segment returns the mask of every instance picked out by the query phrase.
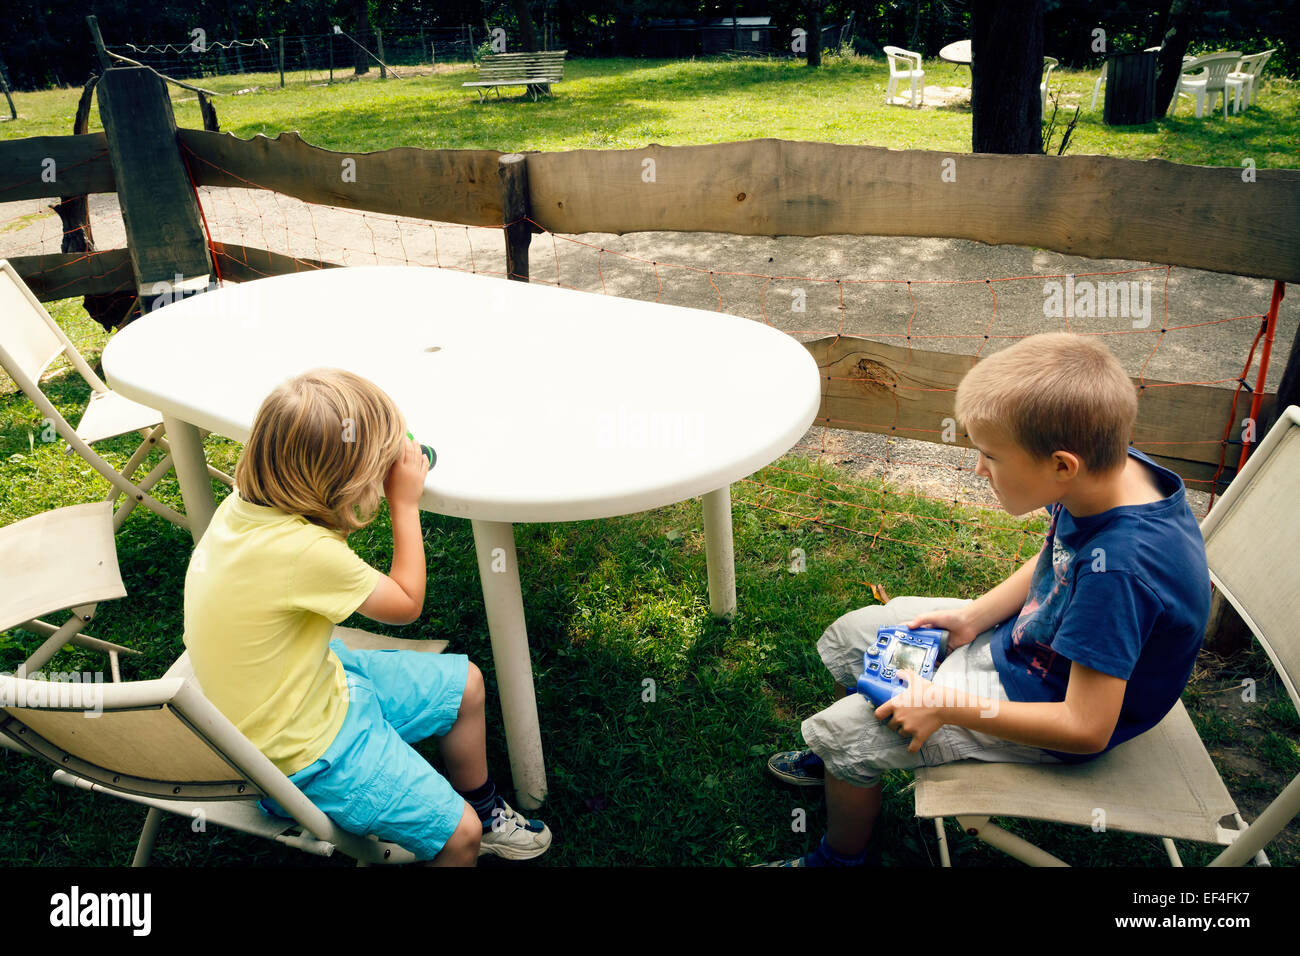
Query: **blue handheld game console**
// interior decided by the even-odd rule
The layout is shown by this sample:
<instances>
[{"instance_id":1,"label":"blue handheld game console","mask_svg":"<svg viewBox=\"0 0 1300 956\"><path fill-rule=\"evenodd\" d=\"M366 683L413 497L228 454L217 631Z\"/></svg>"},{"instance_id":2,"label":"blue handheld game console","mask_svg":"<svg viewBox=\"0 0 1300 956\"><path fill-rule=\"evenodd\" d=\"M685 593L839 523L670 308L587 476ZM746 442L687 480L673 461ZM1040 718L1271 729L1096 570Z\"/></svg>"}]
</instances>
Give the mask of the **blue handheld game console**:
<instances>
[{"instance_id":1,"label":"blue handheld game console","mask_svg":"<svg viewBox=\"0 0 1300 956\"><path fill-rule=\"evenodd\" d=\"M931 680L940 659L946 651L948 635L946 630L927 628L910 629L901 625L879 627L875 644L867 649L864 655L864 670L858 682L857 690L878 706L895 696L907 685L897 672L908 668L926 680Z\"/></svg>"}]
</instances>

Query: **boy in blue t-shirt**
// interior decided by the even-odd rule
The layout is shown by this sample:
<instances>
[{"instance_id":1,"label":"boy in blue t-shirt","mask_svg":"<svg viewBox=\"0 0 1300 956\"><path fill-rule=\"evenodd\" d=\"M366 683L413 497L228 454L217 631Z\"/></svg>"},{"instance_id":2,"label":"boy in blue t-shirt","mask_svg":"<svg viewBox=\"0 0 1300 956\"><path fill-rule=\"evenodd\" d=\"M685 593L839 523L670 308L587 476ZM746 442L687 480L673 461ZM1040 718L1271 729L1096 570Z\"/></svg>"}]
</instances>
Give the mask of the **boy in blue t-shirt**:
<instances>
[{"instance_id":1,"label":"boy in blue t-shirt","mask_svg":"<svg viewBox=\"0 0 1300 956\"><path fill-rule=\"evenodd\" d=\"M845 693L841 699L803 722L802 733L810 749L773 754L768 769L785 783L826 786L829 831L814 852L783 865L861 865L881 804L880 772L968 758L1004 762L1076 762L1089 759L1157 725L1178 699L1191 673L1208 618L1210 586L1203 541L1179 478L1128 445L1136 415L1136 390L1113 355L1092 339L1064 332L1032 336L980 362L965 376L957 391L956 414L980 455L975 473L987 477L1003 508L1015 516L1048 506L1052 520L1043 549L999 585L974 601L909 597L847 613L829 626L817 645L823 661ZM865 651L880 626L942 627L950 631L948 653L930 682L902 670L908 689L878 708L854 691Z\"/></svg>"}]
</instances>

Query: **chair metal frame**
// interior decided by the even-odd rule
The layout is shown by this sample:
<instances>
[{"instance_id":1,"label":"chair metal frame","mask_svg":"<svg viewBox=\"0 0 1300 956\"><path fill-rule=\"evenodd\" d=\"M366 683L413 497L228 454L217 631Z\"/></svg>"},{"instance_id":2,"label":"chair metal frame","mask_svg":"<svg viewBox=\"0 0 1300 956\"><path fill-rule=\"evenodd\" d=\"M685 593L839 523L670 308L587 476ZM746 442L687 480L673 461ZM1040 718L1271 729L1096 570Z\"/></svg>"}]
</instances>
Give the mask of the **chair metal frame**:
<instances>
[{"instance_id":1,"label":"chair metal frame","mask_svg":"<svg viewBox=\"0 0 1300 956\"><path fill-rule=\"evenodd\" d=\"M313 855L328 857L339 851L363 865L418 862L411 852L397 845L345 831L332 821L204 696L184 653L160 679L101 684L93 708L100 713L90 718L84 700L77 706L48 702L48 683L0 675L0 738L55 767L54 783L106 795L149 807L132 863L133 867L148 866L164 811L268 839ZM352 648L414 650L438 654L448 642L391 638L337 626L332 634ZM292 815L289 819L269 815L256 804L267 795ZM12 702L34 700L36 705L18 706Z\"/></svg>"},{"instance_id":2,"label":"chair metal frame","mask_svg":"<svg viewBox=\"0 0 1300 956\"><path fill-rule=\"evenodd\" d=\"M170 448L165 439L161 413L117 395L95 372L7 260L0 260L0 294L18 308L0 310L0 364L65 442L65 455L75 451L112 486L107 500L115 505L124 494L126 500L114 510L113 527L116 532L135 507L141 504L177 526L189 529L189 519L152 496L149 492L174 466ZM92 396L77 427L73 428L42 390L39 383L47 367L63 355L92 390ZM143 439L120 472L91 448L92 443L135 432ZM138 482L133 477L155 446L164 452L164 458ZM209 465L209 475L233 487L233 478Z\"/></svg>"}]
</instances>

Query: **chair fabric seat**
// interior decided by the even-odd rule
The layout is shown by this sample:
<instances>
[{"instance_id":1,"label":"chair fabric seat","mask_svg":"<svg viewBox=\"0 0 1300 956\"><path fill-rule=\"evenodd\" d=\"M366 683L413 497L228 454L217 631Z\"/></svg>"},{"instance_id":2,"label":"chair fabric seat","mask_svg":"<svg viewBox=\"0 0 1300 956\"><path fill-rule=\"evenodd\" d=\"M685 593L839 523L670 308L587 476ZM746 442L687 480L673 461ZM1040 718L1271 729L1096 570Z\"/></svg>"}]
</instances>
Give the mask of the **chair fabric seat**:
<instances>
[{"instance_id":1,"label":"chair fabric seat","mask_svg":"<svg viewBox=\"0 0 1300 956\"><path fill-rule=\"evenodd\" d=\"M0 529L0 562L6 585L0 591L0 631L33 620L51 612L127 596L117 562L109 502L103 501L59 508L27 518Z\"/></svg>"},{"instance_id":2,"label":"chair fabric seat","mask_svg":"<svg viewBox=\"0 0 1300 956\"><path fill-rule=\"evenodd\" d=\"M135 432L142 428L151 428L162 423L162 415L156 410L131 400L113 391L93 394L76 428L77 434L89 445L102 439Z\"/></svg>"},{"instance_id":3,"label":"chair fabric seat","mask_svg":"<svg viewBox=\"0 0 1300 956\"><path fill-rule=\"evenodd\" d=\"M997 764L968 761L916 770L916 813L917 817L994 816L1017 817L1091 827L1100 808L1106 830L1160 835L1175 839L1227 845L1219 820L1237 810L1180 700L1159 725L1090 762L1076 765Z\"/></svg>"}]
</instances>

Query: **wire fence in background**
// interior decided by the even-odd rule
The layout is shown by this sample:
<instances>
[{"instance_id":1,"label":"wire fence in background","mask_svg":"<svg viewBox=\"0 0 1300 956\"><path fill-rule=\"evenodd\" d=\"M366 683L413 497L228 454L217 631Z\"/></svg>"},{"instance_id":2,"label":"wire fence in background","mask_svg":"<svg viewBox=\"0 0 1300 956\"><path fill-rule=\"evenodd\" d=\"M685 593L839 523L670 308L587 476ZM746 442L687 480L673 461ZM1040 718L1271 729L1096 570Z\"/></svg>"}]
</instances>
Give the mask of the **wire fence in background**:
<instances>
[{"instance_id":1,"label":"wire fence in background","mask_svg":"<svg viewBox=\"0 0 1300 956\"><path fill-rule=\"evenodd\" d=\"M327 82L353 77L358 61L374 72L385 72L388 66L399 76L403 67L428 68L440 63L472 63L478 46L488 38L483 27L466 26L458 28L428 28L277 36L238 40L213 40L201 35L177 42L133 43L106 46L108 50L178 79L195 80L216 76L258 74L282 75L284 83Z\"/></svg>"}]
</instances>

